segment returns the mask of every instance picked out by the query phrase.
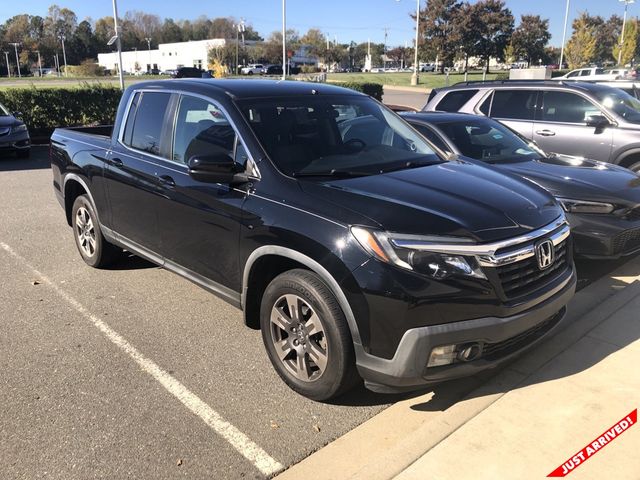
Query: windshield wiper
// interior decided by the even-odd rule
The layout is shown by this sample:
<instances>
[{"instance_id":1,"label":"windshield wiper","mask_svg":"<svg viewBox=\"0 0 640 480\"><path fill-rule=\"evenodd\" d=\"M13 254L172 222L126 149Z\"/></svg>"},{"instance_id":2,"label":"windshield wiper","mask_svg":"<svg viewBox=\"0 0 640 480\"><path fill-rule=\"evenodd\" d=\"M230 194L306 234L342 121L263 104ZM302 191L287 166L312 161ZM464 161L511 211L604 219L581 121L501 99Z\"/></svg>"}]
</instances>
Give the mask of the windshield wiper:
<instances>
[{"instance_id":1,"label":"windshield wiper","mask_svg":"<svg viewBox=\"0 0 640 480\"><path fill-rule=\"evenodd\" d=\"M324 171L299 172L295 172L291 175L296 178L307 177L327 177L350 178L364 176L368 176L378 172L347 171L343 170L339 170L333 169L334 170Z\"/></svg>"},{"instance_id":2,"label":"windshield wiper","mask_svg":"<svg viewBox=\"0 0 640 480\"><path fill-rule=\"evenodd\" d=\"M402 165L397 165L379 170L378 173L387 173L407 169L417 168L427 166L443 163L443 160L439 159L432 160L419 162L410 161L400 164Z\"/></svg>"}]
</instances>

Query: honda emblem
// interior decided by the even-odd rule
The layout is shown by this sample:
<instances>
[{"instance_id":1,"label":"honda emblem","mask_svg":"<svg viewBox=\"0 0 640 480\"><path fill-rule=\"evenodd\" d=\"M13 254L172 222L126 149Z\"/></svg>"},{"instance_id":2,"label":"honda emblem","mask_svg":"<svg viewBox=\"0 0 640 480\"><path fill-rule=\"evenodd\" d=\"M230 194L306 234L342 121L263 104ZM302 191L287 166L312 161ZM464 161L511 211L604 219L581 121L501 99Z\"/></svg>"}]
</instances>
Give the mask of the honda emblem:
<instances>
[{"instance_id":1,"label":"honda emblem","mask_svg":"<svg viewBox=\"0 0 640 480\"><path fill-rule=\"evenodd\" d=\"M535 245L535 250L538 266L540 270L544 270L550 267L554 263L555 257L555 248L553 242L550 240L545 240Z\"/></svg>"}]
</instances>

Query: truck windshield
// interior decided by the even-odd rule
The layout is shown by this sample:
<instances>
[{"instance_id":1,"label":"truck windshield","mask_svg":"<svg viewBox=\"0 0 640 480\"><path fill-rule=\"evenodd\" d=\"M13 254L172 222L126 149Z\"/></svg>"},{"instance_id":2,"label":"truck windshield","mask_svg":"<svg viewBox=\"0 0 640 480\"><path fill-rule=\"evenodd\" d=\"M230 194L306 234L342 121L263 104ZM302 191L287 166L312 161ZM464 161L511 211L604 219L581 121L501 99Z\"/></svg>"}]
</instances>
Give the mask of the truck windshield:
<instances>
[{"instance_id":1,"label":"truck windshield","mask_svg":"<svg viewBox=\"0 0 640 480\"><path fill-rule=\"evenodd\" d=\"M628 122L636 124L640 124L640 101L622 90L616 89L612 91L600 92L595 95L605 107L614 112L623 118Z\"/></svg>"},{"instance_id":2,"label":"truck windshield","mask_svg":"<svg viewBox=\"0 0 640 480\"><path fill-rule=\"evenodd\" d=\"M239 102L240 109L271 159L282 172L288 175L301 177L324 176L352 176L369 175L444 162L424 139L395 114L368 97L342 95L338 96L305 96L246 100Z\"/></svg>"},{"instance_id":3,"label":"truck windshield","mask_svg":"<svg viewBox=\"0 0 640 480\"><path fill-rule=\"evenodd\" d=\"M477 119L471 116L463 121L458 121L437 123L438 128L444 133L463 155L475 159L493 163L507 161L530 160L537 160L543 157L542 152L499 123L481 118Z\"/></svg>"}]
</instances>

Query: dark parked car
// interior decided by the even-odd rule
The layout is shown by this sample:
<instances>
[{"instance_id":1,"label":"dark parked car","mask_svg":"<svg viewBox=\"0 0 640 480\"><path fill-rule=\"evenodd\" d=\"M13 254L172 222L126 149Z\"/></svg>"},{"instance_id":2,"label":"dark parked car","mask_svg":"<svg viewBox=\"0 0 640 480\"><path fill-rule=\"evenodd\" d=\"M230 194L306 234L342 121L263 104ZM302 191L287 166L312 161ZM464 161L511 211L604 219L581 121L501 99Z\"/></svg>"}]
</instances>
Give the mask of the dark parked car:
<instances>
[{"instance_id":1,"label":"dark parked car","mask_svg":"<svg viewBox=\"0 0 640 480\"><path fill-rule=\"evenodd\" d=\"M172 75L173 78L202 78L203 70L199 68L193 67L179 67Z\"/></svg>"},{"instance_id":2,"label":"dark parked car","mask_svg":"<svg viewBox=\"0 0 640 480\"><path fill-rule=\"evenodd\" d=\"M530 140L534 140L545 152L585 157L616 164L640 173L640 100L619 89L596 83L569 81L525 81L464 82L450 87L432 91L424 110L471 113L490 117L500 121Z\"/></svg>"},{"instance_id":3,"label":"dark parked car","mask_svg":"<svg viewBox=\"0 0 640 480\"><path fill-rule=\"evenodd\" d=\"M179 80L137 83L125 90L111 136L57 128L51 139L53 183L83 261L101 268L127 249L191 280L243 310L246 325L261 330L266 350L279 376L298 393L323 401L344 392L362 377L369 388L379 391L410 389L498 366L541 339L561 322L576 285L570 231L561 207L545 189L476 163L446 158L397 115L366 95L326 84L256 80ZM357 118L376 120L362 129Z\"/></svg>"},{"instance_id":4,"label":"dark parked car","mask_svg":"<svg viewBox=\"0 0 640 480\"><path fill-rule=\"evenodd\" d=\"M31 143L28 129L24 122L18 119L19 113L11 114L7 108L0 104L0 152L14 152L19 158L27 158L30 154Z\"/></svg>"},{"instance_id":5,"label":"dark parked car","mask_svg":"<svg viewBox=\"0 0 640 480\"><path fill-rule=\"evenodd\" d=\"M574 236L576 253L591 257L617 257L634 253L640 250L640 177L628 169L602 162L556 154L547 154L538 147L498 122L487 118L465 114L437 113L410 113L401 115L422 134L445 152L453 153L485 162L539 184L556 196L565 210Z\"/></svg>"},{"instance_id":6,"label":"dark parked car","mask_svg":"<svg viewBox=\"0 0 640 480\"><path fill-rule=\"evenodd\" d=\"M268 75L282 75L283 71L281 65L270 65L265 68L265 74Z\"/></svg>"}]
</instances>

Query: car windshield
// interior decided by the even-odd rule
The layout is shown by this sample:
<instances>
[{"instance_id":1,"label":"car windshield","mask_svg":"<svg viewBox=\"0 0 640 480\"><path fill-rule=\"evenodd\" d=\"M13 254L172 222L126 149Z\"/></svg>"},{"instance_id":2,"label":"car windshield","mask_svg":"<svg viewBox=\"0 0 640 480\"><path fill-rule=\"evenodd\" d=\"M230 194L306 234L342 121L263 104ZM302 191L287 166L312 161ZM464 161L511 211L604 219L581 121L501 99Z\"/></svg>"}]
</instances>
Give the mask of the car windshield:
<instances>
[{"instance_id":1,"label":"car windshield","mask_svg":"<svg viewBox=\"0 0 640 480\"><path fill-rule=\"evenodd\" d=\"M628 122L636 124L640 124L640 101L634 97L623 91L618 89L612 89L612 91L600 92L596 93L596 95L599 100L605 107L614 112L623 118Z\"/></svg>"},{"instance_id":2,"label":"car windshield","mask_svg":"<svg viewBox=\"0 0 640 480\"><path fill-rule=\"evenodd\" d=\"M485 119L474 118L470 116L468 119L450 122L437 123L438 127L458 149L464 155L471 158L493 163L504 161L535 160L544 157L543 152L527 142L506 127L499 123Z\"/></svg>"},{"instance_id":3,"label":"car windshield","mask_svg":"<svg viewBox=\"0 0 640 480\"><path fill-rule=\"evenodd\" d=\"M9 115L8 111L4 105L0 104L0 116L7 116Z\"/></svg>"},{"instance_id":4,"label":"car windshield","mask_svg":"<svg viewBox=\"0 0 640 480\"><path fill-rule=\"evenodd\" d=\"M321 96L320 95L261 99L239 102L240 109L271 159L283 173L294 177L329 176L353 176L370 175L444 162L423 138L394 113L368 97L355 95Z\"/></svg>"}]
</instances>

